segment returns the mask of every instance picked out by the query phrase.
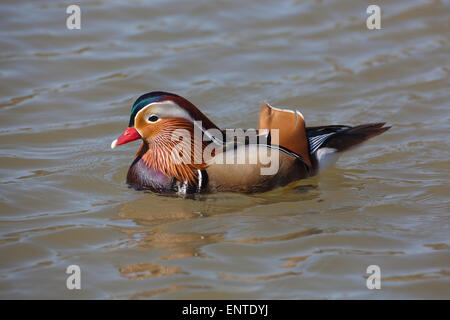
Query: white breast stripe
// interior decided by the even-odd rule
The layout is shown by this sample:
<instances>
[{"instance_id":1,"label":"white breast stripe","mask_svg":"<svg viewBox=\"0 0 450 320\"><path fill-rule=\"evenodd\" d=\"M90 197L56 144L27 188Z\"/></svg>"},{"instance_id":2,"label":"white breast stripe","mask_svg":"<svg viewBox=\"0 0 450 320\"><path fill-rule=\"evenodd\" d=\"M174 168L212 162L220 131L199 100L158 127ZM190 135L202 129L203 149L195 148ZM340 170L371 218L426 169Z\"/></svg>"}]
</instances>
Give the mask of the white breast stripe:
<instances>
[{"instance_id":1,"label":"white breast stripe","mask_svg":"<svg viewBox=\"0 0 450 320\"><path fill-rule=\"evenodd\" d=\"M198 170L198 181L199 179L198 186L198 192L202 191L201 190L202 182L202 175L201 170Z\"/></svg>"}]
</instances>

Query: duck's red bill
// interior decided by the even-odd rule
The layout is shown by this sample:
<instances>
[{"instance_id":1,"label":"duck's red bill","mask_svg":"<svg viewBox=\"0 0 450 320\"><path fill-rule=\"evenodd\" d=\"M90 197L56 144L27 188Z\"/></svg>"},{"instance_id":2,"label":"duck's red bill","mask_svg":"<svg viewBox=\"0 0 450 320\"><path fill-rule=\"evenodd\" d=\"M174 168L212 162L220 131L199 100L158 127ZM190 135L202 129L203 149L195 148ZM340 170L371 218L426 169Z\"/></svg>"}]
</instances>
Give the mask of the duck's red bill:
<instances>
[{"instance_id":1,"label":"duck's red bill","mask_svg":"<svg viewBox=\"0 0 450 320\"><path fill-rule=\"evenodd\" d=\"M114 149L116 146L128 143L129 142L134 141L141 138L141 137L137 130L133 127L128 127L120 137L112 142L111 144L111 148Z\"/></svg>"}]
</instances>

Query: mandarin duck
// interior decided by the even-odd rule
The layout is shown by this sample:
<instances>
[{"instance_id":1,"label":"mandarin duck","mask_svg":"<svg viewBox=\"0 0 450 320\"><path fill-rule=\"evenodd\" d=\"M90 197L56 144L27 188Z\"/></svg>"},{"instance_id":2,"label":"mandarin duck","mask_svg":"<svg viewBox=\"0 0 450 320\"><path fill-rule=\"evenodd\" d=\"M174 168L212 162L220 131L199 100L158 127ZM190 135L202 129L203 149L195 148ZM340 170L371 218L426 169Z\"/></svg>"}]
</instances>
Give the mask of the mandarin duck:
<instances>
[{"instance_id":1,"label":"mandarin duck","mask_svg":"<svg viewBox=\"0 0 450 320\"><path fill-rule=\"evenodd\" d=\"M141 138L142 142L128 171L126 181L132 187L139 190L148 190L158 193L176 193L181 194L219 192L219 191L248 193L263 192L315 175L335 163L342 152L351 149L370 138L378 135L389 129L384 123L372 123L355 126L337 125L306 127L303 115L298 111L276 108L262 102L258 130L221 130L193 104L181 96L171 93L157 91L143 94L133 103L128 127L121 136L112 142L111 149Z\"/></svg>"}]
</instances>

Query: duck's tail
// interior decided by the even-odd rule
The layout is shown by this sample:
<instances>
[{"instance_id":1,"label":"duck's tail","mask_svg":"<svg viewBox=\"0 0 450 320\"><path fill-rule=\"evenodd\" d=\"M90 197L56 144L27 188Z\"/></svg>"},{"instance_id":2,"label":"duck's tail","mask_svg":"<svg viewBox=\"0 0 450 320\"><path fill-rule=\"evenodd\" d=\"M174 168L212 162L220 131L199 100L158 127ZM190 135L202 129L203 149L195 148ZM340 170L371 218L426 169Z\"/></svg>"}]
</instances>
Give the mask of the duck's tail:
<instances>
[{"instance_id":1,"label":"duck's tail","mask_svg":"<svg viewBox=\"0 0 450 320\"><path fill-rule=\"evenodd\" d=\"M320 171L336 162L341 152L346 151L355 147L367 140L381 134L391 128L390 126L384 126L386 123L370 123L353 127L340 125L330 126L312 127L306 128L311 156L316 162L314 166Z\"/></svg>"}]
</instances>

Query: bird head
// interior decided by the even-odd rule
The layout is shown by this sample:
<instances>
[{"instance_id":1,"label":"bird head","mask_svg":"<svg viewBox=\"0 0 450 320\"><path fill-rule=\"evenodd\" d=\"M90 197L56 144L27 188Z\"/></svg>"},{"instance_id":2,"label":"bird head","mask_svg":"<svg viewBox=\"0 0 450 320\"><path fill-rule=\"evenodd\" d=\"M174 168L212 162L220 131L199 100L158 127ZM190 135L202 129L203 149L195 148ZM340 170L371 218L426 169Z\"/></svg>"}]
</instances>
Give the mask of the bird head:
<instances>
[{"instance_id":1,"label":"bird head","mask_svg":"<svg viewBox=\"0 0 450 320\"><path fill-rule=\"evenodd\" d=\"M147 93L139 97L132 106L128 127L121 136L112 142L111 148L140 139L143 141L137 156L141 156L147 165L162 172L168 176L172 176L181 181L195 182L196 176L195 170L203 169L206 165L203 161L198 161L198 153L202 153L206 142L194 143L194 137L195 125L203 134L211 129L220 129L213 123L194 105L183 97L171 93L158 91Z\"/></svg>"}]
</instances>

